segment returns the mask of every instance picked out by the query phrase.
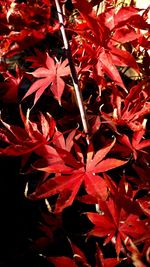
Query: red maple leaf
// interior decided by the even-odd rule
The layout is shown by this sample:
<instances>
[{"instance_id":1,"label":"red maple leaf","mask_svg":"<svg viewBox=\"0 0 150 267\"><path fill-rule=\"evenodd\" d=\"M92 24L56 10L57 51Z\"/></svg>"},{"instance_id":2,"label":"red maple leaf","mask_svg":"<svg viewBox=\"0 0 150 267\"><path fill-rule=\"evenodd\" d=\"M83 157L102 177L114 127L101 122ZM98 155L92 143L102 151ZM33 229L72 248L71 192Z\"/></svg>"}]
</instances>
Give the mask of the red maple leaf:
<instances>
[{"instance_id":1,"label":"red maple leaf","mask_svg":"<svg viewBox=\"0 0 150 267\"><path fill-rule=\"evenodd\" d=\"M123 126L127 125L132 131L138 131L143 129L143 124L142 126L144 116L150 112L150 108L149 95L148 91L149 89L149 84L147 81L143 81L139 83L139 84L132 87L126 98L122 99L116 87L112 85L113 95L113 99L112 103L113 107L113 111L110 115L106 113L101 110L101 113L103 118L113 129L113 130L117 132L117 130L116 126Z\"/></svg>"},{"instance_id":2,"label":"red maple leaf","mask_svg":"<svg viewBox=\"0 0 150 267\"><path fill-rule=\"evenodd\" d=\"M17 53L34 45L40 40L45 38L47 33L52 33L59 29L59 24L54 20L56 19L51 18L51 24L50 26L51 8L51 1L41 0L37 1L33 0L32 2L28 1L27 2L7 1L1 1L0 3L1 9L1 13L0 17L2 22L0 30L1 34L0 37L1 41L0 46L0 52L1 56L6 56L8 57L17 54ZM28 9L28 12L25 11Z\"/></svg>"},{"instance_id":3,"label":"red maple leaf","mask_svg":"<svg viewBox=\"0 0 150 267\"><path fill-rule=\"evenodd\" d=\"M145 133L145 129L142 129L133 133L132 140L130 141L129 137L127 135L123 134L122 136L118 136L117 140L120 142L115 144L117 145L115 146L113 151L119 153L120 153L125 156L130 156L131 153L133 153L133 157L136 161L138 156L138 152L148 153L143 149L150 147L150 139L144 140L144 139L142 140L143 137Z\"/></svg>"},{"instance_id":4,"label":"red maple leaf","mask_svg":"<svg viewBox=\"0 0 150 267\"><path fill-rule=\"evenodd\" d=\"M112 143L96 152L94 156L94 151L92 145L90 145L87 154L86 159L86 163L84 163L84 158L80 149L76 144L74 147L76 151L77 159L69 152L59 147L55 147L56 151L62 159L62 161L59 160L54 163L52 162L49 166L43 167L44 164L43 161L38 161L35 165L36 169L50 173L56 174L56 176L47 180L42 184L38 185L36 189L29 197L33 199L47 198L53 195L60 194L56 204L55 211L59 212L66 207L72 204L75 198L82 183L84 183L85 189L87 193L95 197L99 198L106 199L107 195L107 187L105 182L103 178L98 174L107 171L122 165L127 162L113 158L108 158L104 159L109 152L115 143L115 139ZM39 166L42 165L42 167Z\"/></svg>"},{"instance_id":5,"label":"red maple leaf","mask_svg":"<svg viewBox=\"0 0 150 267\"><path fill-rule=\"evenodd\" d=\"M39 79L33 83L23 98L24 99L28 96L35 92L34 105L35 105L38 100L44 92L49 85L50 89L54 95L54 96L59 102L61 101L61 97L65 86L65 84L62 78L60 77L68 76L70 73L70 69L68 65L68 61L67 59L63 61L64 62L59 61L55 63L53 58L51 58L47 53L46 58L45 64L44 66L39 68L33 72L32 73L33 76L41 79Z\"/></svg>"},{"instance_id":6,"label":"red maple leaf","mask_svg":"<svg viewBox=\"0 0 150 267\"><path fill-rule=\"evenodd\" d=\"M93 59L94 65L89 63L89 68L93 67L93 72L99 76L103 78L105 73L118 85L126 91L126 89L118 70L115 66L128 66L136 70L137 73L139 73L139 68L133 56L127 51L123 49L116 47L119 43L125 43L138 38L140 34L138 36L134 29L135 28L128 27L128 25L125 26L119 23L121 18L127 23L130 18L137 14L138 10L135 8L122 8L122 14L121 11L116 14L116 10L112 8L109 10L101 14L97 15L93 8L91 3L89 3L85 0L81 1L77 0L74 0L75 7L79 10L81 16L79 21L83 21L81 25L77 20L74 27L74 31L81 35L79 50L81 50L81 39L82 41L82 47L84 52L84 56L88 55L88 58L91 57L91 63ZM88 42L88 46L84 44ZM77 53L76 46L75 48L76 52ZM123 28L124 26L124 32L122 28ZM126 34L124 33L126 29ZM98 77L95 78L98 80ZM94 63L97 62L97 64Z\"/></svg>"},{"instance_id":7,"label":"red maple leaf","mask_svg":"<svg viewBox=\"0 0 150 267\"><path fill-rule=\"evenodd\" d=\"M106 244L111 241L115 243L116 252L117 252L118 256L123 245L126 245L127 240L131 238L132 239L138 241L142 238L145 240L149 237L149 224L147 219L142 220L138 219L141 214L140 208L130 195L130 190L128 190L127 184L123 178L122 178L118 187L118 188L112 184L111 189L112 195L107 201L99 200L99 205L100 213L90 212L87 213L87 216L92 223L94 224L94 228L89 232L89 236L93 235L100 237L106 237L104 244ZM108 175L107 179L111 182Z\"/></svg>"},{"instance_id":8,"label":"red maple leaf","mask_svg":"<svg viewBox=\"0 0 150 267\"><path fill-rule=\"evenodd\" d=\"M21 115L22 121L24 125L24 128L17 126L8 124L1 119L1 122L3 126L4 127L0 129L0 140L6 143L8 147L2 148L0 149L0 153L4 155L13 156L18 156L27 154L33 152L31 151L36 151L39 155L40 153L41 147L43 148L42 152L44 155L44 149L46 150L47 146L46 145L53 135L55 130L55 122L52 117L50 117L47 113L47 119L41 112L39 116L40 122L38 123L33 122L29 120L29 117L30 111L28 110L25 118L21 110Z\"/></svg>"}]
</instances>

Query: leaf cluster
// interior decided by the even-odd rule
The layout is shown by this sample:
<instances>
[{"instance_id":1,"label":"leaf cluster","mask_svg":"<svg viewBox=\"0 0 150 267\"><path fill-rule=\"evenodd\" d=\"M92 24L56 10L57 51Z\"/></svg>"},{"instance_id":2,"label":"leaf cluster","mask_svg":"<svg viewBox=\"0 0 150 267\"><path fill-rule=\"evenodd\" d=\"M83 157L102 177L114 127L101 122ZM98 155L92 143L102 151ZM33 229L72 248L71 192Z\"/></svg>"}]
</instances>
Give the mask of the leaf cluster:
<instances>
[{"instance_id":1,"label":"leaf cluster","mask_svg":"<svg viewBox=\"0 0 150 267\"><path fill-rule=\"evenodd\" d=\"M96 1L91 0L55 1L42 0L34 1L2 1L0 3L0 54L1 58L0 69L0 102L1 106L0 131L0 158L17 157L20 163L19 177L25 179L24 197L31 203L36 202L40 213L39 217L40 223L30 249L42 257L44 262L47 266L66 267L100 267L127 266L146 267L150 262L149 248L150 240L150 198L149 194L150 188L149 172L150 156L150 129L149 125L150 107L149 55L150 51L149 30L149 8L138 9L135 1ZM59 21L57 6L59 3L63 14L64 25ZM62 28L66 31L67 39L63 40L61 35ZM76 85L80 91L79 97L75 89ZM65 41L69 44L67 52ZM89 131L85 131L85 125ZM83 115L81 112L83 104Z\"/></svg>"}]
</instances>

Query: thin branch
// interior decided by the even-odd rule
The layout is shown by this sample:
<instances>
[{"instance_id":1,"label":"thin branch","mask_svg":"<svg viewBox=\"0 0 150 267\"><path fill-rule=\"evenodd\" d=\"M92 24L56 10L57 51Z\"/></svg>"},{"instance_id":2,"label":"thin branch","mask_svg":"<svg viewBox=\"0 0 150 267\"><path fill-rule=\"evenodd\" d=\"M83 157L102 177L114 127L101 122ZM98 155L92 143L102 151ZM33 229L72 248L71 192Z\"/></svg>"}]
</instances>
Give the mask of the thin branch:
<instances>
[{"instance_id":1,"label":"thin branch","mask_svg":"<svg viewBox=\"0 0 150 267\"><path fill-rule=\"evenodd\" d=\"M63 16L59 1L60 0L55 0L56 7L58 15L58 17L60 25L60 30L62 35L64 46L69 63L71 74L71 76L74 88L76 95L78 105L82 122L83 128L84 131L87 137L87 143L89 143L89 139L88 124L85 109L83 104L83 100L81 92L79 86L77 73L74 65L71 51L68 40L67 38L65 29L64 24Z\"/></svg>"}]
</instances>

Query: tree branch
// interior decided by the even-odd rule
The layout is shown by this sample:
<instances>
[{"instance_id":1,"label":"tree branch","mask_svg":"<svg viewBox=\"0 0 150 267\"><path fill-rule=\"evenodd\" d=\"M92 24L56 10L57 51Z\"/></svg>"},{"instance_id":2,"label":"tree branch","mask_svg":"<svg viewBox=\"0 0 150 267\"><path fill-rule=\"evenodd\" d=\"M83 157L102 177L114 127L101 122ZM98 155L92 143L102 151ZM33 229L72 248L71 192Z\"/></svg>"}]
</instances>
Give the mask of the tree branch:
<instances>
[{"instance_id":1,"label":"tree branch","mask_svg":"<svg viewBox=\"0 0 150 267\"><path fill-rule=\"evenodd\" d=\"M87 143L89 143L89 138L88 123L86 114L85 109L83 104L83 100L81 92L79 86L77 73L74 65L71 51L68 40L66 34L63 17L62 11L60 5L59 0L55 0L56 7L58 15L59 22L60 24L60 30L62 35L64 46L69 63L73 85L76 95L78 105L80 113L83 129L87 137Z\"/></svg>"}]
</instances>

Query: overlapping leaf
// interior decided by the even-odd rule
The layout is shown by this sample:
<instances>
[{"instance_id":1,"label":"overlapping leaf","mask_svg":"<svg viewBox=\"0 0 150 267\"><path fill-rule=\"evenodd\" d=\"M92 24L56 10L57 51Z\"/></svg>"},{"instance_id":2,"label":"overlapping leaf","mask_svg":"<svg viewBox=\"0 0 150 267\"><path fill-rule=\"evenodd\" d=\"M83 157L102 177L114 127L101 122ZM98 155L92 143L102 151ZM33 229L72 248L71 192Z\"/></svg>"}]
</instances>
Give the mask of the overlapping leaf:
<instances>
[{"instance_id":1,"label":"overlapping leaf","mask_svg":"<svg viewBox=\"0 0 150 267\"><path fill-rule=\"evenodd\" d=\"M99 200L99 205L101 212L101 214L89 212L87 215L90 221L94 224L94 228L90 231L89 235L92 235L102 237L106 237L104 244L106 244L111 241L115 238L115 246L117 254L119 255L121 249L123 244L125 245L125 241L129 238L137 240L140 240L141 237L147 239L149 238L149 232L148 220L139 220L139 209L136 205L136 203L132 202L131 199L127 198L119 192L119 195L116 191L114 197L110 198L106 201ZM134 210L132 209L135 204Z\"/></svg>"},{"instance_id":2,"label":"overlapping leaf","mask_svg":"<svg viewBox=\"0 0 150 267\"><path fill-rule=\"evenodd\" d=\"M38 231L35 235L36 240L29 244L29 248L43 259L48 260L50 265L61 267L109 267L134 265L144 267L150 263L149 250L150 240L149 227L150 206L149 191L150 187L149 170L149 125L150 103L149 80L149 28L148 21L149 7L141 10L135 7L138 1L114 1L88 0L58 1L63 8L64 22L73 57L73 61L81 69L78 76L89 126L89 139L85 139L85 134L76 129L76 124L81 131L81 122L74 91L71 83L69 67L60 33L55 32L63 26L57 20L55 1L44 0L22 1L0 0L0 53L1 57L0 68L1 102L2 118L0 124L0 156L11 156L21 156L23 167L33 151L29 161L28 182L25 191L25 196L32 200L37 200L36 207L47 209L49 216L45 214L42 220L38 222ZM10 110L17 111L18 89L21 96L21 78L31 78L31 87L23 89L27 90L24 97L23 110L28 108L30 96L34 96L33 110L24 115L21 110L19 117L16 111L14 118ZM34 169L33 177L38 174L38 184L30 182L30 174ZM45 112L52 113L57 122L57 129L54 119ZM44 95L35 107L34 106L43 93ZM14 69L16 62L20 69ZM59 60L61 53L64 61ZM119 158L128 159L127 163ZM96 236L96 241L90 236ZM62 214L63 209L69 206ZM79 232L78 227L82 226ZM63 242L63 251L61 246ZM46 98L49 93L50 97Z\"/></svg>"},{"instance_id":3,"label":"overlapping leaf","mask_svg":"<svg viewBox=\"0 0 150 267\"><path fill-rule=\"evenodd\" d=\"M142 126L144 116L150 113L150 105L148 89L149 87L149 82L145 81L141 81L143 82L138 83L138 85L133 86L127 96L123 101L119 94L117 89L112 86L113 94L113 99L114 99L112 103L113 105L113 112L111 116L102 111L101 112L102 116L110 125L116 132L115 126L119 126L119 125L123 126L127 125L131 130L137 132L143 129L143 124Z\"/></svg>"},{"instance_id":4,"label":"overlapping leaf","mask_svg":"<svg viewBox=\"0 0 150 267\"><path fill-rule=\"evenodd\" d=\"M117 14L115 8L112 8L104 13L101 13L98 17L93 9L91 4L86 1L82 1L82 6L78 0L74 1L75 6L79 11L83 19L83 22L85 26L85 31L78 29L78 23L74 30L76 31L77 26L77 32L81 35L84 40L88 40L89 44L91 43L91 56L97 60L97 73L101 76L105 74L114 81L116 85L118 85L126 90L125 86L122 80L119 72L116 66L128 66L131 68L135 69L138 74L139 72L139 68L133 56L128 51L115 47L120 43L126 43L132 40L134 40L140 37L135 30L127 25L121 24L120 21L127 21L133 17L138 13L138 9L134 8L121 8ZM88 53L90 51L87 51L83 41L83 50ZM97 52L95 57L95 48Z\"/></svg>"},{"instance_id":5,"label":"overlapping leaf","mask_svg":"<svg viewBox=\"0 0 150 267\"><path fill-rule=\"evenodd\" d=\"M1 148L0 151L1 154L11 156L18 156L30 153L33 151L37 150L38 153L40 153L41 146L43 146L43 153L44 155L44 150L46 150L46 145L51 137L53 136L54 132L55 123L52 117L49 117L49 115L47 115L47 120L41 112L40 117L40 123L35 123L29 120L29 109L28 111L25 118L21 110L21 115L24 126L24 128L18 127L20 126L10 125L8 124L1 119L1 123L3 124L3 128L0 129L0 139L8 144L5 148ZM41 130L40 132L40 128L41 126ZM38 150L39 147L39 152Z\"/></svg>"},{"instance_id":6,"label":"overlapping leaf","mask_svg":"<svg viewBox=\"0 0 150 267\"><path fill-rule=\"evenodd\" d=\"M115 152L120 153L125 156L130 156L131 153L133 153L133 157L136 161L137 160L138 154L138 152L149 153L144 150L149 147L150 147L150 140L148 139L146 140L142 139L145 133L145 129L141 129L141 130L134 132L132 139L132 141L129 140L128 136L124 134L124 135L118 137L118 139L119 143L115 146L114 151L117 151Z\"/></svg>"},{"instance_id":7,"label":"overlapping leaf","mask_svg":"<svg viewBox=\"0 0 150 267\"><path fill-rule=\"evenodd\" d=\"M109 153L115 142L115 139L111 144L101 149L94 155L94 151L91 145L87 153L86 165L84 162L82 153L79 148L80 147L75 147L78 159L78 160L69 152L59 147L55 147L57 152L62 159L63 162L57 161L55 163L45 167L40 167L41 163L43 166L43 162L38 161L35 167L39 170L44 171L50 173L56 173L57 175L53 178L49 179L41 185L37 187L35 192L30 195L30 198L35 199L45 198L49 197L53 195L60 194L56 204L56 210L57 212L72 204L77 194L82 183L84 183L84 187L88 194L92 195L98 198L106 199L107 195L107 187L105 182L102 177L98 176L100 172L105 172L112 169L121 166L127 162L113 158L105 158L108 153Z\"/></svg>"},{"instance_id":8,"label":"overlapping leaf","mask_svg":"<svg viewBox=\"0 0 150 267\"><path fill-rule=\"evenodd\" d=\"M9 57L17 54L21 52L25 49L29 48L33 46L41 40L45 38L47 33L54 32L59 29L59 24L52 18L53 22L50 26L51 8L51 1L41 0L37 1L33 0L32 2L28 1L24 2L14 1L8 1L10 0L5 1L1 0L0 3L1 11L1 15L0 17L1 21L0 34L1 32L0 39L1 40L0 47L0 55ZM28 12L25 11L28 10Z\"/></svg>"}]
</instances>

